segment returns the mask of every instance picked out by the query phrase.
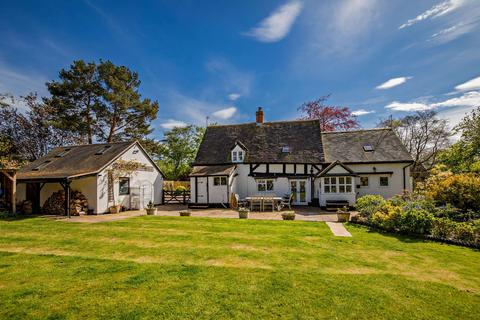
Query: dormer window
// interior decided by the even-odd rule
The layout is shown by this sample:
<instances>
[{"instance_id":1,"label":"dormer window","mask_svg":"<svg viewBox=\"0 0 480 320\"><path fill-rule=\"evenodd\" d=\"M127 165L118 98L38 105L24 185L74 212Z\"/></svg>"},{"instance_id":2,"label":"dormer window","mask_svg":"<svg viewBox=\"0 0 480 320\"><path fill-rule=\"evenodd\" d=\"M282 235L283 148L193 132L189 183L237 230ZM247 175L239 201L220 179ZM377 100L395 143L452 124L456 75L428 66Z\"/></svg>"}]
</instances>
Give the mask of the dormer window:
<instances>
[{"instance_id":1,"label":"dormer window","mask_svg":"<svg viewBox=\"0 0 480 320\"><path fill-rule=\"evenodd\" d=\"M244 145L239 142L236 142L235 146L231 149L231 160L233 163L237 163L244 162L246 155L247 150L246 149Z\"/></svg>"}]
</instances>

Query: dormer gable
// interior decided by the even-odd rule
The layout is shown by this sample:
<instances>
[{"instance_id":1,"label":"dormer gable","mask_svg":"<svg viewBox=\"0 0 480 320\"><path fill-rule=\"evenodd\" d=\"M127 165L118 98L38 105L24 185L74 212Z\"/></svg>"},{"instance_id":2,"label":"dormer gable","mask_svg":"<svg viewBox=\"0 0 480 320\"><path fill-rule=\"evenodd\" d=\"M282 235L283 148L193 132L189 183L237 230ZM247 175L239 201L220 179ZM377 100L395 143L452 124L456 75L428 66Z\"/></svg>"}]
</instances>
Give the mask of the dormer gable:
<instances>
[{"instance_id":1,"label":"dormer gable","mask_svg":"<svg viewBox=\"0 0 480 320\"><path fill-rule=\"evenodd\" d=\"M236 141L234 146L231 150L231 161L234 163L240 163L244 162L247 150L245 146L239 141Z\"/></svg>"}]
</instances>

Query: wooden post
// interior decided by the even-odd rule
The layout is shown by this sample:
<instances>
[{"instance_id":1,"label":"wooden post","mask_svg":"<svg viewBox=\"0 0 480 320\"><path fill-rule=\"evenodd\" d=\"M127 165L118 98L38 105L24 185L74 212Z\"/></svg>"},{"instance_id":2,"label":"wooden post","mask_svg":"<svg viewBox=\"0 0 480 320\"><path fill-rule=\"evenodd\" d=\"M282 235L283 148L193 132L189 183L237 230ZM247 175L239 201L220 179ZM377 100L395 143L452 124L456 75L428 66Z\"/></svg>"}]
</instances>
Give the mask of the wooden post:
<instances>
[{"instance_id":1,"label":"wooden post","mask_svg":"<svg viewBox=\"0 0 480 320\"><path fill-rule=\"evenodd\" d=\"M64 180L66 181L60 184L63 186L65 193L65 212L69 219L70 217L70 183L72 182L67 179Z\"/></svg>"},{"instance_id":2,"label":"wooden post","mask_svg":"<svg viewBox=\"0 0 480 320\"><path fill-rule=\"evenodd\" d=\"M3 172L5 176L9 179L12 185L11 192L11 203L12 213L16 213L16 172L14 171L11 172L13 173L9 173L8 171L0 171Z\"/></svg>"},{"instance_id":3,"label":"wooden post","mask_svg":"<svg viewBox=\"0 0 480 320\"><path fill-rule=\"evenodd\" d=\"M16 174L17 173L13 172L12 187L12 199L11 197L12 205L12 211L14 215L16 212L16 198L17 194L16 187Z\"/></svg>"}]
</instances>

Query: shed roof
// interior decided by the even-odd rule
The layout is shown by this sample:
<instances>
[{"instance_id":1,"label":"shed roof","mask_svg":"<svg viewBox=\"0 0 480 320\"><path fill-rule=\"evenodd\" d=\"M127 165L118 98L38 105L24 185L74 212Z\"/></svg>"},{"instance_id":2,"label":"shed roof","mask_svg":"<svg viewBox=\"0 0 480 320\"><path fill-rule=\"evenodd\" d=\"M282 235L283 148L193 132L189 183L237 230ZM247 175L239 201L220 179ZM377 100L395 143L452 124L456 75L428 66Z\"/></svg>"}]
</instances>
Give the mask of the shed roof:
<instances>
[{"instance_id":1,"label":"shed roof","mask_svg":"<svg viewBox=\"0 0 480 320\"><path fill-rule=\"evenodd\" d=\"M206 131L204 138L201 144L195 160L195 165L206 165L231 163L231 149L240 141L248 151L244 159L244 163L324 163L320 126L318 120L298 120L296 121L266 122L261 124L251 123L232 125L209 126ZM289 152L282 152L282 147L289 147Z\"/></svg>"},{"instance_id":2,"label":"shed roof","mask_svg":"<svg viewBox=\"0 0 480 320\"><path fill-rule=\"evenodd\" d=\"M128 149L136 143L143 149L139 143L135 141L124 142L97 144L71 146L59 147L54 149L45 156L35 161L18 171L17 180L33 180L73 178L98 173L108 165L119 157Z\"/></svg>"},{"instance_id":3,"label":"shed roof","mask_svg":"<svg viewBox=\"0 0 480 320\"><path fill-rule=\"evenodd\" d=\"M194 177L205 176L222 176L226 175L228 176L234 171L236 166L234 165L211 165L209 166L195 166L190 176Z\"/></svg>"}]
</instances>

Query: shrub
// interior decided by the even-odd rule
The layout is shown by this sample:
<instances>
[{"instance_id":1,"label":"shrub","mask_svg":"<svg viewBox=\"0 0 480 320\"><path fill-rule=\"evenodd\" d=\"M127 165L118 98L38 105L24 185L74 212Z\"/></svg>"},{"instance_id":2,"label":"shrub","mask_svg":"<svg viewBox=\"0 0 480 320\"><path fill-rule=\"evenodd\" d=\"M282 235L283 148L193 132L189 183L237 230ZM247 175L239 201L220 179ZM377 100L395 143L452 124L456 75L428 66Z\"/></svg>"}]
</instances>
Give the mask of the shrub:
<instances>
[{"instance_id":1,"label":"shrub","mask_svg":"<svg viewBox=\"0 0 480 320\"><path fill-rule=\"evenodd\" d=\"M475 229L473 224L467 223L455 223L455 226L453 230L453 238L456 240L468 242L475 242L476 238Z\"/></svg>"},{"instance_id":2,"label":"shrub","mask_svg":"<svg viewBox=\"0 0 480 320\"><path fill-rule=\"evenodd\" d=\"M435 218L433 214L429 211L422 209L404 207L403 211L401 213L400 218L398 222L398 229L403 232L421 234L429 234L432 228Z\"/></svg>"},{"instance_id":3,"label":"shrub","mask_svg":"<svg viewBox=\"0 0 480 320\"><path fill-rule=\"evenodd\" d=\"M442 205L450 204L462 210L469 210L480 211L480 175L473 173L468 173L454 174L448 171L446 172L438 172L430 177L422 187L423 191L427 197Z\"/></svg>"},{"instance_id":4,"label":"shrub","mask_svg":"<svg viewBox=\"0 0 480 320\"><path fill-rule=\"evenodd\" d=\"M366 195L362 197L361 197L356 201L355 206L356 208L362 216L369 218L370 217L387 203L385 199L381 196L377 195Z\"/></svg>"},{"instance_id":5,"label":"shrub","mask_svg":"<svg viewBox=\"0 0 480 320\"><path fill-rule=\"evenodd\" d=\"M434 220L432 227L431 234L435 237L441 238L444 239L451 239L455 228L455 222L452 221L446 218L438 218Z\"/></svg>"},{"instance_id":6,"label":"shrub","mask_svg":"<svg viewBox=\"0 0 480 320\"><path fill-rule=\"evenodd\" d=\"M189 190L184 186L177 186L174 191L176 195L177 194L181 194L186 191Z\"/></svg>"}]
</instances>

